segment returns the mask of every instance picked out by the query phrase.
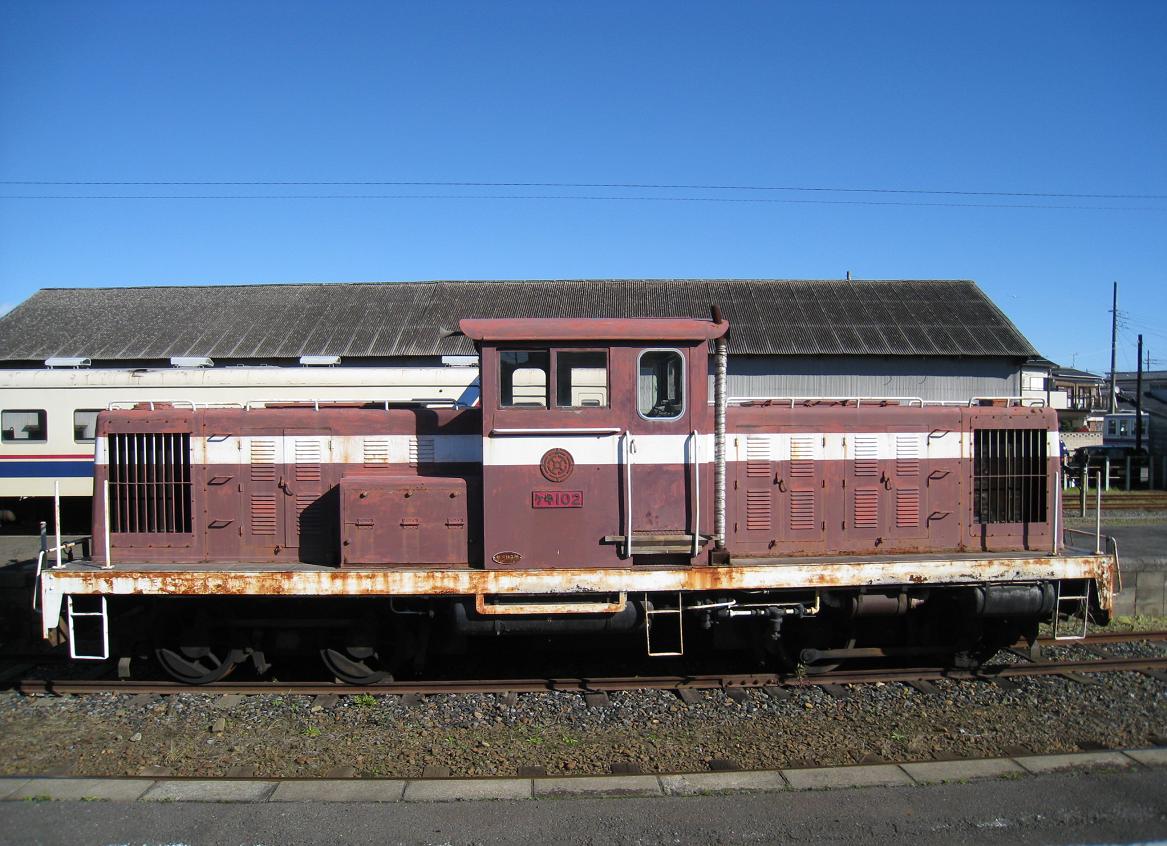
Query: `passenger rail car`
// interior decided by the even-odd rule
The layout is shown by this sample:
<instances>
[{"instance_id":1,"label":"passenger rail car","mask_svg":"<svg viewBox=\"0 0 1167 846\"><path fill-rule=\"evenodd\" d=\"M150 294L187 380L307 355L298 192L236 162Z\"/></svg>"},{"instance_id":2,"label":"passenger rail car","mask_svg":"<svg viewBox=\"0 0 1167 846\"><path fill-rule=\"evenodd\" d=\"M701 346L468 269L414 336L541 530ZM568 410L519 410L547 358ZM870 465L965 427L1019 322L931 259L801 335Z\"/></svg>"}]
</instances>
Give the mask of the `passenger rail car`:
<instances>
[{"instance_id":1,"label":"passenger rail car","mask_svg":"<svg viewBox=\"0 0 1167 846\"><path fill-rule=\"evenodd\" d=\"M974 662L1067 613L1104 620L1112 607L1117 555L1067 546L1059 525L1057 419L1046 408L907 404L901 401L811 400L729 402L725 395L725 321L633 319L629 320L466 320L461 329L481 347L482 405L472 408L319 407L301 404L255 408L137 407L98 416L93 559L44 571L41 596L46 637L63 618L78 645L88 624L91 655L155 653L169 674L192 683L217 679L249 656L261 671L274 653L318 651L335 676L364 684L430 652L457 651L473 636L631 636L651 655L677 655L695 648L737 647L786 664L867 645L912 654L929 649ZM709 344L716 347L715 402L709 403Z\"/></svg>"},{"instance_id":2,"label":"passenger rail car","mask_svg":"<svg viewBox=\"0 0 1167 846\"><path fill-rule=\"evenodd\" d=\"M55 483L67 509L80 508L87 525L93 490L93 459L98 412L113 407L158 402L186 405L262 405L264 400L328 401L333 400L374 400L472 404L477 398L477 367L438 367L414 368L242 367L230 366L214 368L139 369L57 368L38 370L0 370L0 508L34 529L36 520L49 520Z\"/></svg>"}]
</instances>

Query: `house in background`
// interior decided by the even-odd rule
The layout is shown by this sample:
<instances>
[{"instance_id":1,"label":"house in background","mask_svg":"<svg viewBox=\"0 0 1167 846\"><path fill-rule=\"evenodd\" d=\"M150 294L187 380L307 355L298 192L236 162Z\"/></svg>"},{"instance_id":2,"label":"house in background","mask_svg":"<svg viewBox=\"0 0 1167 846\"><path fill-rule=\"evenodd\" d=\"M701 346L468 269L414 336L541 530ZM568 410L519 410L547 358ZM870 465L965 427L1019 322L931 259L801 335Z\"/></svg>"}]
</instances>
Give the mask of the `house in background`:
<instances>
[{"instance_id":1,"label":"house in background","mask_svg":"<svg viewBox=\"0 0 1167 846\"><path fill-rule=\"evenodd\" d=\"M1101 443L1103 415L1106 411L1106 383L1103 377L1074 368L1062 367L1042 356L1028 359L1021 371L1021 395L1027 399L1044 401L1047 406L1055 409L1059 417L1060 430L1067 436L1062 438L1069 449Z\"/></svg>"}]
</instances>

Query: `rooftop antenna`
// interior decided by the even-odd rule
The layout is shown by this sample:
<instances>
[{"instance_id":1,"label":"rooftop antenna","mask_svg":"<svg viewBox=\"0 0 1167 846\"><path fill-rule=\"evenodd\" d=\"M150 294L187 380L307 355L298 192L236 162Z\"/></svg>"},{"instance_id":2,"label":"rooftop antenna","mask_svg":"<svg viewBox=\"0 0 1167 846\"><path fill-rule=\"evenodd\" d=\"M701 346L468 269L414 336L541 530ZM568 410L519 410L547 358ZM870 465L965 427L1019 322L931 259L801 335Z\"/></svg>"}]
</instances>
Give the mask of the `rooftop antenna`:
<instances>
[{"instance_id":1,"label":"rooftop antenna","mask_svg":"<svg viewBox=\"0 0 1167 846\"><path fill-rule=\"evenodd\" d=\"M1136 386L1135 417L1136 453L1141 453L1143 445L1142 404L1143 369L1143 335L1139 333L1138 338L1137 371Z\"/></svg>"},{"instance_id":2,"label":"rooftop antenna","mask_svg":"<svg viewBox=\"0 0 1167 846\"><path fill-rule=\"evenodd\" d=\"M1112 328L1110 374L1110 385L1109 412L1114 413L1117 409L1116 359L1117 319L1118 312L1117 307L1117 280L1113 283Z\"/></svg>"}]
</instances>

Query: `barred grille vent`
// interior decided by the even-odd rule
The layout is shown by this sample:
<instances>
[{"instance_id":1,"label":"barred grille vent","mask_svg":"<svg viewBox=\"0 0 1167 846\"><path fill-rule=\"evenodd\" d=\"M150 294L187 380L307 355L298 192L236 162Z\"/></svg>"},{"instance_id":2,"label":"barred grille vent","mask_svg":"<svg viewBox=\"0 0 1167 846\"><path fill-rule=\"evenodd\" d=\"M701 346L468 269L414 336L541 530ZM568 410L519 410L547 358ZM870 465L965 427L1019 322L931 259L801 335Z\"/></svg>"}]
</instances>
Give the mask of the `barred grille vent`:
<instances>
[{"instance_id":1,"label":"barred grille vent","mask_svg":"<svg viewBox=\"0 0 1167 846\"><path fill-rule=\"evenodd\" d=\"M1043 522L1047 521L1047 432L1043 429L974 429L973 480L973 493L976 523L1010 523Z\"/></svg>"},{"instance_id":2,"label":"barred grille vent","mask_svg":"<svg viewBox=\"0 0 1167 846\"><path fill-rule=\"evenodd\" d=\"M770 493L767 489L760 491L746 491L746 526L748 530L770 530L772 526L772 514Z\"/></svg>"},{"instance_id":3,"label":"barred grille vent","mask_svg":"<svg viewBox=\"0 0 1167 846\"><path fill-rule=\"evenodd\" d=\"M879 499L879 489L857 489L854 494L854 504L853 527L863 529L872 529L878 527Z\"/></svg>"},{"instance_id":4,"label":"barred grille vent","mask_svg":"<svg viewBox=\"0 0 1167 846\"><path fill-rule=\"evenodd\" d=\"M108 435L108 467L110 486L110 531L120 533L191 533L191 494L190 435L186 433L119 433Z\"/></svg>"},{"instance_id":5,"label":"barred grille vent","mask_svg":"<svg viewBox=\"0 0 1167 846\"><path fill-rule=\"evenodd\" d=\"M771 449L770 438L765 435L748 435L746 439L746 477L768 477L770 473Z\"/></svg>"},{"instance_id":6,"label":"barred grille vent","mask_svg":"<svg viewBox=\"0 0 1167 846\"><path fill-rule=\"evenodd\" d=\"M815 514L815 491L792 491L790 495L790 525L792 530L801 531L807 531L816 529Z\"/></svg>"},{"instance_id":7,"label":"barred grille vent","mask_svg":"<svg viewBox=\"0 0 1167 846\"><path fill-rule=\"evenodd\" d=\"M877 476L879 472L878 465L878 439L874 436L854 436L854 475L859 477L870 476Z\"/></svg>"},{"instance_id":8,"label":"barred grille vent","mask_svg":"<svg viewBox=\"0 0 1167 846\"><path fill-rule=\"evenodd\" d=\"M791 452L790 475L795 478L813 478L815 474L816 442L816 436L806 435L792 436L791 443Z\"/></svg>"}]
</instances>

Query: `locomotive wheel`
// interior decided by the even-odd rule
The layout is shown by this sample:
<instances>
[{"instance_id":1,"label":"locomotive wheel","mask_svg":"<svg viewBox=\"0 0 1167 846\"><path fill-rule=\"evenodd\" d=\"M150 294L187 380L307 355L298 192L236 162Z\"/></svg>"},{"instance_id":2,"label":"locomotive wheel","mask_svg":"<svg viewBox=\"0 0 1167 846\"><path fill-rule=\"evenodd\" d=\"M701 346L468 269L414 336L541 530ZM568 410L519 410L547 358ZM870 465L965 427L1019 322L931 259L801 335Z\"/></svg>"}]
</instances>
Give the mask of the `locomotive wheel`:
<instances>
[{"instance_id":1,"label":"locomotive wheel","mask_svg":"<svg viewBox=\"0 0 1167 846\"><path fill-rule=\"evenodd\" d=\"M382 660L375 647L360 645L338 645L325 647L320 650L321 657L326 667L336 678L353 685L369 685L392 680L392 675Z\"/></svg>"},{"instance_id":2,"label":"locomotive wheel","mask_svg":"<svg viewBox=\"0 0 1167 846\"><path fill-rule=\"evenodd\" d=\"M223 647L201 646L179 646L174 648L168 647L160 647L155 650L157 660L167 674L178 681L188 684L208 684L221 680L231 673L244 656L244 650Z\"/></svg>"}]
</instances>

